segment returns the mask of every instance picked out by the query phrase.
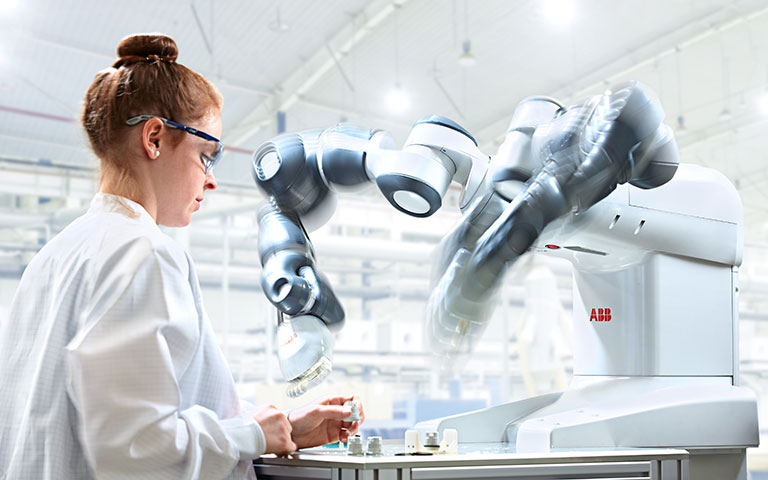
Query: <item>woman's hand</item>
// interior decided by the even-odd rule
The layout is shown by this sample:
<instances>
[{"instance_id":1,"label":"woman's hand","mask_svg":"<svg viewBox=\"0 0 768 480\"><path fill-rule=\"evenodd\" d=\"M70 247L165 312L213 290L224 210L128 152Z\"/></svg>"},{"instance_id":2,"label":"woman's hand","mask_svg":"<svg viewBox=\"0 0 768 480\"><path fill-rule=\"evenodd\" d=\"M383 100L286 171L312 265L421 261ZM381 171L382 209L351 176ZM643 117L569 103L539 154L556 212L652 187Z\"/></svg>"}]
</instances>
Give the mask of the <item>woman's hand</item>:
<instances>
[{"instance_id":1,"label":"woman's hand","mask_svg":"<svg viewBox=\"0 0 768 480\"><path fill-rule=\"evenodd\" d=\"M271 405L255 414L253 417L259 424L264 434L266 442L266 449L265 453L274 453L278 455L286 455L298 449L292 438L292 427L286 415L275 407Z\"/></svg>"},{"instance_id":2,"label":"woman's hand","mask_svg":"<svg viewBox=\"0 0 768 480\"><path fill-rule=\"evenodd\" d=\"M292 427L291 438L298 448L305 448L317 446L339 441L346 442L349 436L355 434L358 430L365 417L362 403L357 396L347 397L340 396L323 398L299 409L293 410L287 415ZM342 405L348 401L358 401L360 421L346 422L342 420L352 414L351 409Z\"/></svg>"}]
</instances>

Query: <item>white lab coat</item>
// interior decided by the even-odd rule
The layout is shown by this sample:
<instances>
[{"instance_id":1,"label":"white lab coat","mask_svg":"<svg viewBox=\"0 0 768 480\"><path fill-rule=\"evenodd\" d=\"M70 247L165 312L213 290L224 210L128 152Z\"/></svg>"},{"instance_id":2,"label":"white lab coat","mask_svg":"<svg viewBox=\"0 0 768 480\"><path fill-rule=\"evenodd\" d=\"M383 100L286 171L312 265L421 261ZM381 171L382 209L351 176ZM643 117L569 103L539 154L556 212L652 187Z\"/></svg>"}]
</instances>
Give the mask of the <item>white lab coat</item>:
<instances>
[{"instance_id":1,"label":"white lab coat","mask_svg":"<svg viewBox=\"0 0 768 480\"><path fill-rule=\"evenodd\" d=\"M105 478L177 479L254 478L251 460L265 451L265 436L257 423L243 411L230 371L216 342L202 302L199 284L192 261L181 246L161 232L151 217L140 205L120 197L98 193L89 210L48 243L30 263L23 275L6 322L0 326L0 479L72 479Z\"/></svg>"}]
</instances>

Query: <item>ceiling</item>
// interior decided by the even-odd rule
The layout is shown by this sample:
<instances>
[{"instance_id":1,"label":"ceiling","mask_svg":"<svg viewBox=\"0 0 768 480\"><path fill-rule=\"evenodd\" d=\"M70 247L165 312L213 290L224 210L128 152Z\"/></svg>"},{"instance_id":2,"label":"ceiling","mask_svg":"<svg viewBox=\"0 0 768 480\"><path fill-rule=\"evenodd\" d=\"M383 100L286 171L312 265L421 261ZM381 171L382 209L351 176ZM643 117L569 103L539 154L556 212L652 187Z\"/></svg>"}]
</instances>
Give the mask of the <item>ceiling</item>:
<instances>
[{"instance_id":1,"label":"ceiling","mask_svg":"<svg viewBox=\"0 0 768 480\"><path fill-rule=\"evenodd\" d=\"M757 102L768 86L768 4L763 0L572 0L548 10L548 1L505 0L315 1L198 0L190 1L2 0L0 10L0 157L78 166L96 166L77 120L84 93L96 72L112 64L119 39L134 32L160 31L174 37L180 48L179 61L209 77L225 95L223 141L230 148L216 174L223 185L250 185L249 152L277 132L277 111L286 112L288 131L327 126L343 121L390 130L398 141L404 141L412 123L428 113L449 116L473 133L486 153L494 154L517 102L531 95L549 95L568 103L601 91L614 82L634 78L655 89L667 112L667 122L676 128L683 161L707 165L723 171L739 188L745 207L747 243L764 244L768 229L768 156L767 113L761 113ZM396 114L388 108L386 97L397 83L410 98L410 108ZM458 64L466 40L476 61L470 68ZM557 22L569 8L573 14L571 23Z\"/></svg>"}]
</instances>

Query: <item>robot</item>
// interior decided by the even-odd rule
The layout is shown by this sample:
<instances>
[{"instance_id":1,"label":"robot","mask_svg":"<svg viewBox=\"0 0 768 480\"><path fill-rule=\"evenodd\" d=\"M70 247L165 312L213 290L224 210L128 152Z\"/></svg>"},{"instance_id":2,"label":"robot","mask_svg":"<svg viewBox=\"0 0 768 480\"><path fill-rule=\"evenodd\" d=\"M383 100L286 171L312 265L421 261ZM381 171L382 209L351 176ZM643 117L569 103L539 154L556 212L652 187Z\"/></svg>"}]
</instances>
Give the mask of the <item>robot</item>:
<instances>
[{"instance_id":1,"label":"robot","mask_svg":"<svg viewBox=\"0 0 768 480\"><path fill-rule=\"evenodd\" d=\"M463 217L442 242L434 277L438 280L428 306L434 350L450 357L469 350L486 326L502 271L532 245L546 225L563 215L583 212L614 190L617 184L629 182L645 188L657 187L672 178L677 166L677 152L671 130L662 123L663 112L644 87L630 81L567 109L551 98L529 97L516 108L503 145L492 159L480 151L472 135L447 117L427 116L415 124L403 148L397 150L389 133L348 125L281 135L261 145L253 157L253 177L268 199L259 216L259 249L262 266L262 289L279 313L279 340L283 372L296 388L288 392L297 396L330 372L331 332L338 331L344 323L344 311L325 276L318 270L308 232L325 223L334 212L337 192L361 189L374 181L383 195L396 209L416 217L426 217L438 210L452 181L462 187L459 202ZM294 342L299 330L315 337L314 346L302 342ZM304 364L297 368L299 351Z\"/></svg>"},{"instance_id":2,"label":"robot","mask_svg":"<svg viewBox=\"0 0 768 480\"><path fill-rule=\"evenodd\" d=\"M707 452L695 465L706 465L716 451L718 463L744 475L744 447L757 445L757 415L754 395L738 386L738 355L737 266L741 264L743 221L738 193L719 172L679 163L676 143L657 100L638 82L624 82L568 108L548 97L531 97L518 105L499 151L491 158L481 152L471 134L450 119L428 116L416 123L401 150L386 132L347 125L278 136L262 145L253 156L253 178L269 199L260 212L259 248L262 265L262 289L279 312L278 353L291 395L300 395L330 372L331 333L344 325L344 311L317 265L308 232L327 221L334 210L337 192L358 189L374 182L393 207L415 217L426 217L438 210L451 182L459 184L461 219L441 242L434 276L436 285L429 299L427 321L434 351L448 359L470 352L487 325L505 269L527 251L562 256L574 263L574 379L567 390L420 425L421 430L459 429L463 441L513 442L519 452L575 447L694 447Z\"/></svg>"}]
</instances>

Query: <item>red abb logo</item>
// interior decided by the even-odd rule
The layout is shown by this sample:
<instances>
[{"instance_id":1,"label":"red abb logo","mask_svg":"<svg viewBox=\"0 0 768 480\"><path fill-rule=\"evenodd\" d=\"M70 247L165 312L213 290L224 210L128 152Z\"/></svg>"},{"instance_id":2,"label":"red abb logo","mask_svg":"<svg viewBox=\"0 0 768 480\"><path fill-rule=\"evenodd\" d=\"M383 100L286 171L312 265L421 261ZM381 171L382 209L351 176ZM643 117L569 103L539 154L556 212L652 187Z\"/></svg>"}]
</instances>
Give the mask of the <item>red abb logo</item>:
<instances>
[{"instance_id":1,"label":"red abb logo","mask_svg":"<svg viewBox=\"0 0 768 480\"><path fill-rule=\"evenodd\" d=\"M592 308L590 318L590 322L594 321L601 322L610 322L612 318L611 315L611 308Z\"/></svg>"}]
</instances>

